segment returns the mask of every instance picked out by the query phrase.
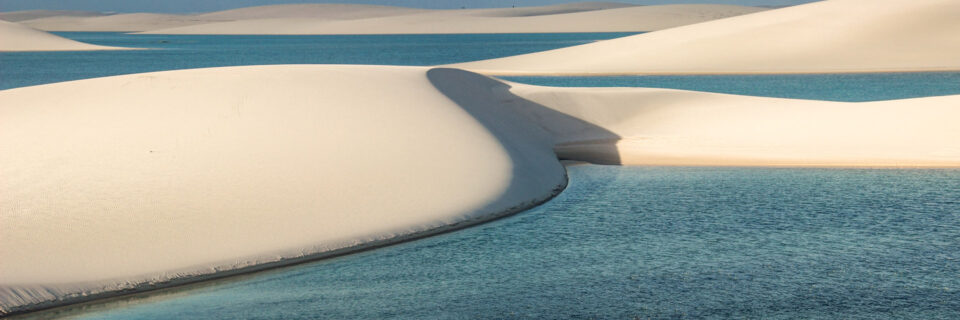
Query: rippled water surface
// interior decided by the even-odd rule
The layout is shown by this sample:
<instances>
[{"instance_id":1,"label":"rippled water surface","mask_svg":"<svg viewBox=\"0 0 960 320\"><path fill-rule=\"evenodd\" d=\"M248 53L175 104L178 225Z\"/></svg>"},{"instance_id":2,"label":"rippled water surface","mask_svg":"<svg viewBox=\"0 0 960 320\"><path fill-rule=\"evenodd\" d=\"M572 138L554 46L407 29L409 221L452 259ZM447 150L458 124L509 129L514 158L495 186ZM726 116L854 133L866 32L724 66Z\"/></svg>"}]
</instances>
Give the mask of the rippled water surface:
<instances>
[{"instance_id":1,"label":"rippled water surface","mask_svg":"<svg viewBox=\"0 0 960 320\"><path fill-rule=\"evenodd\" d=\"M81 319L163 319L462 318L757 318L960 319L960 170L758 169L571 166L571 185L561 195L539 208L495 222L432 238L332 260L286 268L230 281L99 309L77 316Z\"/></svg>"}]
</instances>

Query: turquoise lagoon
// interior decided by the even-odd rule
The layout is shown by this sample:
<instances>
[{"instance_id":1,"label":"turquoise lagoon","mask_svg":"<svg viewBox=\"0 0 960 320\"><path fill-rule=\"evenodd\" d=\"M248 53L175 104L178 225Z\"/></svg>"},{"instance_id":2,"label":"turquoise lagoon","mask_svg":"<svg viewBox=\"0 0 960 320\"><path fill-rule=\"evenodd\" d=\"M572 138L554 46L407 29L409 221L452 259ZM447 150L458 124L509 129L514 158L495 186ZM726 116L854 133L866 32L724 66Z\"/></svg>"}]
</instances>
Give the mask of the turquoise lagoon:
<instances>
[{"instance_id":1,"label":"turquoise lagoon","mask_svg":"<svg viewBox=\"0 0 960 320\"><path fill-rule=\"evenodd\" d=\"M336 259L295 266L188 289L88 308L75 315L76 319L332 319L587 318L640 319L655 318L856 319L960 319L960 170L777 169L569 166L571 184L562 194L540 207L501 220L452 233Z\"/></svg>"},{"instance_id":2,"label":"turquoise lagoon","mask_svg":"<svg viewBox=\"0 0 960 320\"><path fill-rule=\"evenodd\" d=\"M960 319L960 170L779 169L570 166L570 187L543 206L504 219L448 234L357 254L203 284L36 314L30 318L123 319L514 318L651 318ZM627 34L360 36L151 36L110 33L62 33L67 37L99 44L154 48L158 50L110 52L0 53L0 89L119 74L228 65L322 63L433 65L510 55L574 45ZM901 73L895 74L816 75L601 77L514 77L509 80L535 84L565 86L647 86L781 97L847 101L865 101L960 93L960 73Z\"/></svg>"},{"instance_id":3,"label":"turquoise lagoon","mask_svg":"<svg viewBox=\"0 0 960 320\"><path fill-rule=\"evenodd\" d=\"M91 32L64 32L57 34L76 40L103 45L145 48L154 50L120 51L0 53L0 89L5 89L95 77L168 70L210 67L269 64L339 64L436 65L495 58L559 48L631 35L635 33L488 34L424 35L333 35L277 36L143 35ZM640 76L584 77L504 77L508 80L523 83L552 86L627 87L654 87L776 97L858 102L960 94L960 72L935 72L931 73L875 73L853 74Z\"/></svg>"},{"instance_id":4,"label":"turquoise lagoon","mask_svg":"<svg viewBox=\"0 0 960 320\"><path fill-rule=\"evenodd\" d=\"M634 34L632 33L497 34L427 35L301 35L279 36L235 35L136 35L120 33L86 32L66 32L57 34L75 40L102 45L154 49L150 50L118 51L0 53L0 89L4 89L95 77L168 70L245 65L284 64L374 64L397 65L436 65L502 57L570 46Z\"/></svg>"}]
</instances>

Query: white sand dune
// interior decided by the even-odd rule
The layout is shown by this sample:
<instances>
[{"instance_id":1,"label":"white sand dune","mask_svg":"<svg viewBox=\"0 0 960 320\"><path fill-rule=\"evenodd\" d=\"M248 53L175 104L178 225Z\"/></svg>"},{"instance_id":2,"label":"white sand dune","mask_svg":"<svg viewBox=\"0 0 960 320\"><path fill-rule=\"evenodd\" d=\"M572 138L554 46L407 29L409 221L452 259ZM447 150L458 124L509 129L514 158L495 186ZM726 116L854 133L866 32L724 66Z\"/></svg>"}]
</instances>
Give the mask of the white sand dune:
<instances>
[{"instance_id":1,"label":"white sand dune","mask_svg":"<svg viewBox=\"0 0 960 320\"><path fill-rule=\"evenodd\" d=\"M355 251L470 225L522 210L548 199L565 185L565 175L556 158L633 165L960 167L960 95L863 103L847 103L754 97L663 89L631 88L553 88L508 83L459 69L411 67L298 65L237 67L173 71L92 79L0 91L0 207L0 315L203 280ZM833 0L544 53L466 64L490 73L570 73L818 72L950 69L960 47L956 40L958 6L951 0L876 1ZM464 10L455 14L461 25L436 12L395 12L375 6L339 22L315 18L277 18L296 9L222 11L222 17L273 30L355 30L362 25L379 34L389 26L429 32L429 15L456 30L500 19L525 19L549 24L575 16L584 21L655 9L674 23L685 14L711 20L719 11L702 6L668 6L599 8L571 6L537 10ZM87 45L0 20L0 50L96 50ZM113 16L113 26L146 26L129 15ZM515 23L511 32L535 26ZM144 15L162 23L172 17Z\"/></svg>"},{"instance_id":2,"label":"white sand dune","mask_svg":"<svg viewBox=\"0 0 960 320\"><path fill-rule=\"evenodd\" d=\"M15 22L43 18L57 16L65 16L86 17L101 16L106 15L98 12L84 11L55 10L26 10L22 11L0 12L0 20Z\"/></svg>"},{"instance_id":3,"label":"white sand dune","mask_svg":"<svg viewBox=\"0 0 960 320\"><path fill-rule=\"evenodd\" d=\"M78 31L101 32L133 32L178 27L200 24L220 22L225 20L204 19L189 15L143 13L132 13L104 16L85 17L81 16L54 16L22 21L23 24L36 29L48 31Z\"/></svg>"},{"instance_id":4,"label":"white sand dune","mask_svg":"<svg viewBox=\"0 0 960 320\"><path fill-rule=\"evenodd\" d=\"M729 18L579 46L512 57L454 65L483 73L505 75L534 74L548 75L597 74L666 74L779 73L917 71L960 70L960 0L827 0L819 2Z\"/></svg>"},{"instance_id":5,"label":"white sand dune","mask_svg":"<svg viewBox=\"0 0 960 320\"><path fill-rule=\"evenodd\" d=\"M641 165L777 166L902 167L960 167L960 128L953 119L960 117L960 96L949 96L874 102L850 103L742 96L666 89L632 88L556 88L513 84L512 93L584 121L596 127L559 126L547 124L557 138L556 150L561 158L612 164Z\"/></svg>"},{"instance_id":6,"label":"white sand dune","mask_svg":"<svg viewBox=\"0 0 960 320\"><path fill-rule=\"evenodd\" d=\"M248 7L195 15L197 18L207 20L238 20L284 18L309 18L331 20L368 18L417 13L426 12L432 10L390 6L349 4L288 4L284 5L272 5Z\"/></svg>"},{"instance_id":7,"label":"white sand dune","mask_svg":"<svg viewBox=\"0 0 960 320\"><path fill-rule=\"evenodd\" d=\"M138 13L97 16L68 15L60 16L41 15L33 19L23 19L22 23L36 29L50 31L94 31L139 32L167 34L351 34L482 33L567 32L612 32L651 31L765 10L760 8L726 5L682 5L640 6L607 2L585 2L569 4L533 7L451 10L432 10L385 6L342 4L301 4L261 6L192 15Z\"/></svg>"},{"instance_id":8,"label":"white sand dune","mask_svg":"<svg viewBox=\"0 0 960 320\"><path fill-rule=\"evenodd\" d=\"M549 146L549 136L514 121L502 109L456 103L434 87L424 68L365 66L296 66L239 67L165 72L84 80L0 91L0 213L0 313L86 299L117 290L148 288L246 268L259 268L401 240L408 237L470 224L527 208L554 195L566 184L565 173Z\"/></svg>"},{"instance_id":9,"label":"white sand dune","mask_svg":"<svg viewBox=\"0 0 960 320\"><path fill-rule=\"evenodd\" d=\"M135 32L182 27L212 23L269 19L303 19L320 21L370 18L423 12L428 10L386 6L339 4L290 4L288 5L274 5L243 8L193 15L138 13L120 14L105 16L50 16L22 21L25 25L38 29L49 31L87 31L110 32Z\"/></svg>"},{"instance_id":10,"label":"white sand dune","mask_svg":"<svg viewBox=\"0 0 960 320\"><path fill-rule=\"evenodd\" d=\"M399 7L364 5L336 4L291 4L289 5L274 5L243 8L192 15L142 13L119 14L106 16L82 16L74 15L52 16L48 15L32 19L24 19L23 24L37 29L49 31L88 31L111 32L134 32L190 26L200 24L256 19L308 19L323 20L354 19L406 14L421 12L426 10Z\"/></svg>"},{"instance_id":11,"label":"white sand dune","mask_svg":"<svg viewBox=\"0 0 960 320\"><path fill-rule=\"evenodd\" d=\"M533 16L571 13L600 10L638 6L633 4L620 3L616 2L597 2L581 2L529 7L494 8L490 9L470 9L460 10L460 12L466 15L484 16L491 17L514 17Z\"/></svg>"},{"instance_id":12,"label":"white sand dune","mask_svg":"<svg viewBox=\"0 0 960 320\"><path fill-rule=\"evenodd\" d=\"M960 95L865 103L847 103L752 97L662 89L630 88L551 88L507 83L459 69L412 67L298 65L238 67L161 72L85 80L0 91L0 165L0 289L0 314L106 297L123 290L139 291L249 271L385 244L479 222L527 208L554 195L566 182L557 157L600 163L678 165L960 167Z\"/></svg>"},{"instance_id":13,"label":"white sand dune","mask_svg":"<svg viewBox=\"0 0 960 320\"><path fill-rule=\"evenodd\" d=\"M301 18L252 19L155 30L144 32L151 34L424 34L447 33L537 33L560 32L623 32L656 30L760 11L765 9L728 5L673 5L651 6L616 6L602 3L597 5L561 6L472 10L434 10L420 13L400 14L372 18L331 20L327 19Z\"/></svg>"},{"instance_id":14,"label":"white sand dune","mask_svg":"<svg viewBox=\"0 0 960 320\"><path fill-rule=\"evenodd\" d=\"M499 81L462 70L437 68L430 74L447 74L441 78L465 79L460 82L446 85L473 88L475 99L490 106L504 105L552 135L554 148L560 158L606 164L649 165L890 167L960 167L960 128L953 120L960 116L960 95L874 102L852 103L744 96L668 89L638 88L564 88L535 86Z\"/></svg>"},{"instance_id":15,"label":"white sand dune","mask_svg":"<svg viewBox=\"0 0 960 320\"><path fill-rule=\"evenodd\" d=\"M666 89L638 88L563 88L534 86L499 81L462 70L438 68L430 71L438 79L461 79L458 83L438 84L442 92L457 87L473 93L473 101L479 101L488 106L505 106L553 136L553 146L560 158L606 164L649 165L889 167L960 167L960 126L955 125L955 119L960 116L960 95L874 102L852 103L744 96Z\"/></svg>"},{"instance_id":16,"label":"white sand dune","mask_svg":"<svg viewBox=\"0 0 960 320\"><path fill-rule=\"evenodd\" d=\"M75 51L98 50L126 50L130 48L124 48L94 45L80 42L68 39L21 25L17 23L4 21L0 20L0 52L5 51Z\"/></svg>"}]
</instances>

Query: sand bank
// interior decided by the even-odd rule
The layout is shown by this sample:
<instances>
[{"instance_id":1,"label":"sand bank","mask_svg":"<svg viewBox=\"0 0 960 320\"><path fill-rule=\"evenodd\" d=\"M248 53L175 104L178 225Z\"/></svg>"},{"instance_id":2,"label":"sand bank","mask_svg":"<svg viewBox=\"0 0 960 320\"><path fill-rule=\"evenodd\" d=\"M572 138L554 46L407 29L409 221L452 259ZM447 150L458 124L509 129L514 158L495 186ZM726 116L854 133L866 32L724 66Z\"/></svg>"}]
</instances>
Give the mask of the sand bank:
<instances>
[{"instance_id":1,"label":"sand bank","mask_svg":"<svg viewBox=\"0 0 960 320\"><path fill-rule=\"evenodd\" d=\"M131 48L126 48L103 46L88 44L68 39L21 25L17 23L9 22L0 20L0 51L75 51L98 50L127 50Z\"/></svg>"},{"instance_id":2,"label":"sand bank","mask_svg":"<svg viewBox=\"0 0 960 320\"><path fill-rule=\"evenodd\" d=\"M155 30L145 33L164 34L426 34L449 33L539 33L562 32L631 32L656 30L760 11L760 8L726 5L672 5L650 6L589 7L583 6L554 6L510 9L464 10L433 10L420 13L393 15L373 18L330 20L307 18L256 19L198 25L185 27Z\"/></svg>"},{"instance_id":3,"label":"sand bank","mask_svg":"<svg viewBox=\"0 0 960 320\"><path fill-rule=\"evenodd\" d=\"M238 67L173 71L92 79L0 91L0 151L0 240L0 312L34 309L209 279L379 246L476 223L528 208L554 195L566 182L557 157L598 163L664 165L960 167L960 128L952 121L960 115L960 95L863 103L846 103L752 97L663 89L629 88L557 88L512 84L458 69L413 67L296 65Z\"/></svg>"},{"instance_id":4,"label":"sand bank","mask_svg":"<svg viewBox=\"0 0 960 320\"><path fill-rule=\"evenodd\" d=\"M301 65L220 68L152 73L85 80L0 91L0 177L0 286L0 313L80 301L128 290L136 291L345 252L475 223L527 208L554 195L566 183L564 171L550 148L549 137L533 128L511 121L504 109L484 108L467 100L456 103L433 86L424 68ZM456 82L457 74L441 81Z\"/></svg>"},{"instance_id":5,"label":"sand bank","mask_svg":"<svg viewBox=\"0 0 960 320\"><path fill-rule=\"evenodd\" d=\"M951 96L857 103L832 102L743 96L665 89L635 88L556 88L512 84L511 93L589 123L594 127L582 128L547 124L557 138L555 149L561 158L614 164L639 165L774 166L897 167L960 167L960 127L950 120L960 116L960 96Z\"/></svg>"},{"instance_id":6,"label":"sand bank","mask_svg":"<svg viewBox=\"0 0 960 320\"><path fill-rule=\"evenodd\" d=\"M490 74L510 75L641 74L797 73L874 72L960 70L960 41L955 30L960 30L960 0L879 0L873 1L851 0L828 0L819 2L773 10L573 47L512 57L460 64L453 66Z\"/></svg>"}]
</instances>

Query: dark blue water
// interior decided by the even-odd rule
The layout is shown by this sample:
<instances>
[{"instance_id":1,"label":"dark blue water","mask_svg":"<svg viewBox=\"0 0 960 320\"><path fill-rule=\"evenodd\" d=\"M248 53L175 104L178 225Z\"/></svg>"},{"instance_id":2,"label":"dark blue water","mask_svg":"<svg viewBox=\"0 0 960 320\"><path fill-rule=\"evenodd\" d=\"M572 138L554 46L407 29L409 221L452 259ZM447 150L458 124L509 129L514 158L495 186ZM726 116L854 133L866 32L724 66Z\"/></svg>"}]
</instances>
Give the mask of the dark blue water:
<instances>
[{"instance_id":1,"label":"dark blue water","mask_svg":"<svg viewBox=\"0 0 960 320\"><path fill-rule=\"evenodd\" d=\"M283 64L374 64L397 65L435 65L495 58L559 48L630 35L634 33L497 34L415 35L317 35L295 36L205 35L134 35L119 33L68 32L56 34L80 41L102 45L158 49L154 50L66 52L26 52L0 53L0 89L4 89L87 78L136 73L179 69L244 65Z\"/></svg>"},{"instance_id":2,"label":"dark blue water","mask_svg":"<svg viewBox=\"0 0 960 320\"><path fill-rule=\"evenodd\" d=\"M120 302L120 306L82 315L80 319L228 319L401 318L644 318L960 319L960 170L899 170L686 168L578 166L570 168L571 184L561 195L539 208L499 221L437 237L327 261L298 266L139 301Z\"/></svg>"},{"instance_id":3,"label":"dark blue water","mask_svg":"<svg viewBox=\"0 0 960 320\"><path fill-rule=\"evenodd\" d=\"M889 100L933 96L960 94L960 72L926 72L924 73L874 73L852 74L805 74L783 75L694 75L672 76L619 76L597 77L503 77L508 80L523 83L548 86L573 87L648 87L678 89L746 95L788 98L855 102Z\"/></svg>"}]
</instances>

